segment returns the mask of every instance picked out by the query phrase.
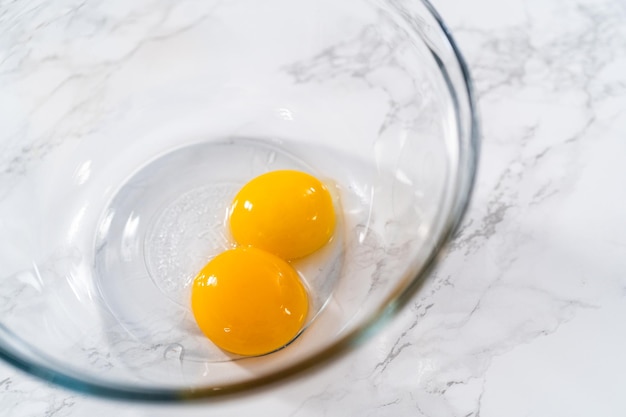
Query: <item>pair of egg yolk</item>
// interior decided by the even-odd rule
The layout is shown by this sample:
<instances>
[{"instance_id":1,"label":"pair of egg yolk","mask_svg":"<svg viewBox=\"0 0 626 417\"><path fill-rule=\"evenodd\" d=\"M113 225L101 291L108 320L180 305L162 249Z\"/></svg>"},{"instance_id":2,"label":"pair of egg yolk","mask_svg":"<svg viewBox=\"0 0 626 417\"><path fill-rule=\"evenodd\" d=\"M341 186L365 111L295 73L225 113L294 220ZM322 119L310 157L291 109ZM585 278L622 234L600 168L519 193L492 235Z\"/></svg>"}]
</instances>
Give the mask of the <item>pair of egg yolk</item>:
<instances>
[{"instance_id":1,"label":"pair of egg yolk","mask_svg":"<svg viewBox=\"0 0 626 417\"><path fill-rule=\"evenodd\" d=\"M260 355L279 349L291 341L302 328L308 312L308 296L296 270L288 262L306 256L323 247L331 239L335 226L335 214L331 196L324 184L311 175L299 171L283 170L269 172L253 179L242 187L232 202L229 214L230 231L238 246L216 256L199 273L193 282L191 304L196 322L204 334L223 350L242 355Z\"/></svg>"}]
</instances>

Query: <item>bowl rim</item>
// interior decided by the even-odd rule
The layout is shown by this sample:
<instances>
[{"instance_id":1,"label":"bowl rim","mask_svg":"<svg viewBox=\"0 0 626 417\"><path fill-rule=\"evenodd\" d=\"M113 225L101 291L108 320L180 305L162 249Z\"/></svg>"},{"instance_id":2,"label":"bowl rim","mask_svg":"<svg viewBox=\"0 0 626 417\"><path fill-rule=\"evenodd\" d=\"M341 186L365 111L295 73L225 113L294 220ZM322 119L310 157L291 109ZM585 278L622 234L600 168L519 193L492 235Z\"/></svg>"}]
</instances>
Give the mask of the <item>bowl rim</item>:
<instances>
[{"instance_id":1,"label":"bowl rim","mask_svg":"<svg viewBox=\"0 0 626 417\"><path fill-rule=\"evenodd\" d=\"M73 391L110 399L173 403L190 400L205 399L215 400L231 395L263 389L297 375L302 375L303 371L318 368L342 357L375 333L401 310L413 297L443 256L445 247L449 244L467 212L476 179L480 149L480 140L479 125L473 84L467 64L449 30L439 14L429 0L419 0L435 20L451 48L462 75L469 113L469 131L467 139L468 146L459 155L459 166L465 165L465 170L458 170L454 198L449 214L444 223L441 234L437 236L433 248L408 285L388 296L390 302L382 305L371 313L355 328L327 347L286 368L252 380L216 387L173 389L147 388L125 384L109 383L103 380L81 378L69 372L60 372L52 367L42 363L32 363L13 349L0 345L0 358L17 368L29 374ZM0 334L11 335L12 340L20 340L15 334L0 323ZM21 348L35 352L31 346L21 346ZM438 61L440 69L445 72L445 65ZM456 113L458 114L458 103L455 101ZM463 140L463 134L458 139Z\"/></svg>"}]
</instances>

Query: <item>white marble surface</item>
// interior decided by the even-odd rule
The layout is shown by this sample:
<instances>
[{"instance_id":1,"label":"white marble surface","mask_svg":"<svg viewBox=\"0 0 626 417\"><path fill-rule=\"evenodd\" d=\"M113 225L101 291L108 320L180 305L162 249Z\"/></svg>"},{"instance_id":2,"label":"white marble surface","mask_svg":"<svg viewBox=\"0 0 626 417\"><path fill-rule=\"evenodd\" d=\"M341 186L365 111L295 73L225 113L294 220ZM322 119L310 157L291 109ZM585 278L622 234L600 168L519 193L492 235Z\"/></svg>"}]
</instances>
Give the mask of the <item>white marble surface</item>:
<instances>
[{"instance_id":1,"label":"white marble surface","mask_svg":"<svg viewBox=\"0 0 626 417\"><path fill-rule=\"evenodd\" d=\"M5 365L0 365L0 414L9 417L38 416L116 416L120 417L236 415L307 416L426 416L430 417L613 416L626 416L626 327L626 186L626 5L624 0L437 0L435 4L451 28L469 64L476 84L483 129L482 161L475 196L465 224L444 261L426 287L394 321L359 350L315 374L274 389L211 404L199 403L183 406L162 406L112 402L80 395L50 386Z\"/></svg>"}]
</instances>

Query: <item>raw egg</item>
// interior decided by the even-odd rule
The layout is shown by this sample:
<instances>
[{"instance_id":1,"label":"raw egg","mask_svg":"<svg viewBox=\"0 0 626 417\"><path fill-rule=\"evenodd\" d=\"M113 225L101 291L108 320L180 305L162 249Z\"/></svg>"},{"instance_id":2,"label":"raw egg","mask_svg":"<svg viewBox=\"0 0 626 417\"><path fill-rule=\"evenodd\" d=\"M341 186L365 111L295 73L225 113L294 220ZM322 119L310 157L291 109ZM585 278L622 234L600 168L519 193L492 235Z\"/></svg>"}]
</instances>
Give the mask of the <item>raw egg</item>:
<instances>
[{"instance_id":1,"label":"raw egg","mask_svg":"<svg viewBox=\"0 0 626 417\"><path fill-rule=\"evenodd\" d=\"M287 260L301 258L314 252L326 244L333 235L336 221L332 198L326 186L316 178L306 173L293 170L280 170L266 173L255 178L243 186L232 202L230 213L230 230L237 243L243 246L250 246L263 249Z\"/></svg>"},{"instance_id":2,"label":"raw egg","mask_svg":"<svg viewBox=\"0 0 626 417\"><path fill-rule=\"evenodd\" d=\"M192 289L192 311L201 330L214 343L220 348L233 353L244 355L261 355L279 349L294 339L303 326L308 310L308 298L307 293L295 269L284 260L266 251L252 247L239 247L221 253L210 261L195 278Z\"/></svg>"}]
</instances>

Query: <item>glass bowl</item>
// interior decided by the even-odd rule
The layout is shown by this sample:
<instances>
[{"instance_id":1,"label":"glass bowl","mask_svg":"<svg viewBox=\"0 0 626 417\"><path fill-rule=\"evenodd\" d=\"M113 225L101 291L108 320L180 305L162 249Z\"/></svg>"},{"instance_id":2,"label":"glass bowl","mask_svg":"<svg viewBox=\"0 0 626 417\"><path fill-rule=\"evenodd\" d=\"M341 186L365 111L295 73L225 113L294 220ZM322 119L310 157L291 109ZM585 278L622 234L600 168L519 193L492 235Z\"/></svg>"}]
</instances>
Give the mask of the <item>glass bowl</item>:
<instances>
[{"instance_id":1,"label":"glass bowl","mask_svg":"<svg viewBox=\"0 0 626 417\"><path fill-rule=\"evenodd\" d=\"M463 216L475 178L478 138L470 81L465 64L439 16L426 1L243 0L123 1L62 0L36 4L14 2L4 6L0 35L0 356L25 371L69 388L115 398L170 401L217 396L265 385L347 353L389 318L415 293ZM303 331L288 346L266 355L245 358L222 351L201 334L190 311L190 283L203 264L234 244L227 228L228 205L239 187L258 174L279 169L295 169L311 173L328 185L337 211L337 228L331 243L311 256L293 262L308 290L311 309Z\"/></svg>"}]
</instances>

